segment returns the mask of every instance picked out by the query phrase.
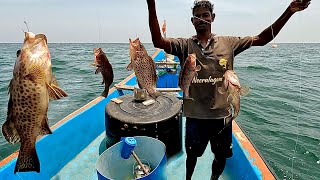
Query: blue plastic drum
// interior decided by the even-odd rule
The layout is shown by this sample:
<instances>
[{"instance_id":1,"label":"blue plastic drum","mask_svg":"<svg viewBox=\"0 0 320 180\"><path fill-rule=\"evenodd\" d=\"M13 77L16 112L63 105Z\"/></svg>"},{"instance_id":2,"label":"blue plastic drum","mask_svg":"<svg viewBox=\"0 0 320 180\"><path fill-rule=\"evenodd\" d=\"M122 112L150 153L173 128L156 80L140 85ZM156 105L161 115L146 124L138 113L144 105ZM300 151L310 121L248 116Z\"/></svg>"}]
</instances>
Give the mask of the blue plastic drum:
<instances>
[{"instance_id":1,"label":"blue plastic drum","mask_svg":"<svg viewBox=\"0 0 320 180\"><path fill-rule=\"evenodd\" d=\"M166 150L165 144L158 140L150 137L142 136L135 136L136 144L134 151L142 162L144 164L150 167L150 172L148 175L141 177L137 176L137 170L138 164L132 155L127 159L121 158L121 153L124 141L120 141L103 152L100 156L97 162L96 167L98 178L100 180L130 180L134 179L145 180L167 180L166 173Z\"/></svg>"}]
</instances>

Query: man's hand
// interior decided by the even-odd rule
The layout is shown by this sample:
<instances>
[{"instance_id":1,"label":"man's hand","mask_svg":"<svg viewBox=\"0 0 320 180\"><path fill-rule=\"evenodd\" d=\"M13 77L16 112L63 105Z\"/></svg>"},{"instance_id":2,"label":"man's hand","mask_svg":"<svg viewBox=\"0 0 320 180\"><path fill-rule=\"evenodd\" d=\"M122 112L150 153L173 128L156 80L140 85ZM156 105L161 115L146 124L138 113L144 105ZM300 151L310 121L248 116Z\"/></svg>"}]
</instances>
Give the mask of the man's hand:
<instances>
[{"instance_id":1,"label":"man's hand","mask_svg":"<svg viewBox=\"0 0 320 180\"><path fill-rule=\"evenodd\" d=\"M307 8L311 2L311 0L293 0L295 1L291 2L290 6L290 10L294 13L300 11L301 11Z\"/></svg>"}]
</instances>

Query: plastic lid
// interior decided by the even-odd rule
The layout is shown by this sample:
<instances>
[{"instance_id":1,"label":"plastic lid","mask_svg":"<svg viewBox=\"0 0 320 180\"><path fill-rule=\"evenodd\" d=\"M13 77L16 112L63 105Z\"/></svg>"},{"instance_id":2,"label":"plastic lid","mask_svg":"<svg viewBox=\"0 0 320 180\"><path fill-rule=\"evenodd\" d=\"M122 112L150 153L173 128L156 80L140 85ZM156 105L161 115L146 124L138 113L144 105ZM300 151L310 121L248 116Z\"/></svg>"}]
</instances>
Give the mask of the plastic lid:
<instances>
[{"instance_id":1,"label":"plastic lid","mask_svg":"<svg viewBox=\"0 0 320 180\"><path fill-rule=\"evenodd\" d=\"M137 142L136 142L135 138L131 137L126 137L125 140L126 144L130 145L131 146L136 146Z\"/></svg>"}]
</instances>

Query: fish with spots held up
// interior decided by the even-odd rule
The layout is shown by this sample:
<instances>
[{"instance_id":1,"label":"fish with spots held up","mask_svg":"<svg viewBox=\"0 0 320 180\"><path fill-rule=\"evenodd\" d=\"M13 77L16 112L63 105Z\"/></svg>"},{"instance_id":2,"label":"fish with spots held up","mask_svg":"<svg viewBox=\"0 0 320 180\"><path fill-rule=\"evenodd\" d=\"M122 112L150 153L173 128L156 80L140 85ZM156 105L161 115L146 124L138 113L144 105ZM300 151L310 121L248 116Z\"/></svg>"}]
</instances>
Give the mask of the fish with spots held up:
<instances>
[{"instance_id":1,"label":"fish with spots held up","mask_svg":"<svg viewBox=\"0 0 320 180\"><path fill-rule=\"evenodd\" d=\"M35 144L38 136L44 135L52 133L49 127L47 115L49 100L56 100L67 96L66 92L60 88L58 86L56 79L52 73L52 67L49 49L47 45L47 37L43 34L38 34L36 35L31 32L25 32L25 36L23 46L17 53L17 57L13 71L13 77L9 84L9 100L8 105L7 118L5 122L2 126L2 133L7 141L12 144L19 142L21 143L19 153L14 172L24 172L33 171L40 172L40 162L36 150Z\"/></svg>"},{"instance_id":2,"label":"fish with spots held up","mask_svg":"<svg viewBox=\"0 0 320 180\"><path fill-rule=\"evenodd\" d=\"M94 63L91 64L96 67L97 67L95 73L96 74L101 73L103 77L102 85L103 84L105 84L105 88L101 96L106 97L107 97L110 85L113 83L114 76L112 66L109 62L107 57L106 55L101 48L94 48L94 54L95 60L94 58Z\"/></svg>"},{"instance_id":3,"label":"fish with spots held up","mask_svg":"<svg viewBox=\"0 0 320 180\"><path fill-rule=\"evenodd\" d=\"M197 76L197 72L201 70L201 66L200 65L196 65L196 55L194 54L189 54L180 72L179 77L179 82L178 84L179 86L182 90L184 94L184 99L194 99L189 97L189 88L193 79L193 78Z\"/></svg>"},{"instance_id":4,"label":"fish with spots held up","mask_svg":"<svg viewBox=\"0 0 320 180\"><path fill-rule=\"evenodd\" d=\"M235 71L231 70L227 70L224 74L224 78L222 86L218 88L218 92L222 94L229 93L228 98L227 96L227 101L231 104L233 109L233 113L232 120L235 120L239 113L240 109L240 95L242 96L246 96L249 92L249 88L245 86L241 86L240 83L238 76L237 76Z\"/></svg>"},{"instance_id":5,"label":"fish with spots held up","mask_svg":"<svg viewBox=\"0 0 320 180\"><path fill-rule=\"evenodd\" d=\"M127 71L128 70L134 69L135 75L136 75L139 87L146 90L151 97L155 99L162 94L160 92L156 90L157 81L156 68L155 62L153 60L148 54L145 48L138 38L133 41L129 38L130 46L130 55L131 61L127 67Z\"/></svg>"}]
</instances>

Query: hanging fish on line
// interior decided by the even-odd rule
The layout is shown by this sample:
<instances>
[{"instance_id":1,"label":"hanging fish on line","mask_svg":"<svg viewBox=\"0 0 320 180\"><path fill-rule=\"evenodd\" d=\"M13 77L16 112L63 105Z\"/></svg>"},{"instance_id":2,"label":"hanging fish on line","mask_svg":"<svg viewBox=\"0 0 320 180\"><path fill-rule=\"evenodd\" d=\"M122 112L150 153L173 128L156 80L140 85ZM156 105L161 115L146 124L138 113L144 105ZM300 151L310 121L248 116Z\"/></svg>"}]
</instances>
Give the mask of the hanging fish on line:
<instances>
[{"instance_id":1,"label":"hanging fish on line","mask_svg":"<svg viewBox=\"0 0 320 180\"><path fill-rule=\"evenodd\" d=\"M40 162L36 150L36 140L39 135L53 134L52 133L49 127L47 115L49 100L56 100L67 96L64 90L58 87L56 80L52 73L52 67L50 53L47 44L47 37L43 34L38 34L36 35L31 32L25 32L25 37L23 45L21 49L17 51L17 57L13 71L13 77L10 82L9 87L9 100L8 105L7 118L2 127L2 133L7 141L12 144L19 142L21 143L18 157L14 171L14 173L32 171L40 172Z\"/></svg>"},{"instance_id":2,"label":"hanging fish on line","mask_svg":"<svg viewBox=\"0 0 320 180\"><path fill-rule=\"evenodd\" d=\"M232 120L235 120L239 113L240 109L240 95L242 96L246 96L249 92L249 88L245 86L241 86L240 83L238 76L237 76L235 71L231 70L227 70L224 74L224 78L223 83L221 87L218 87L218 92L222 94L229 93L228 98L227 96L227 101L231 104L233 109L233 113Z\"/></svg>"},{"instance_id":3,"label":"hanging fish on line","mask_svg":"<svg viewBox=\"0 0 320 180\"><path fill-rule=\"evenodd\" d=\"M193 52L193 54L189 54L180 72L179 77L179 81L178 86L180 87L184 94L184 99L189 99L193 100L193 98L190 98L189 95L189 89L193 78L198 76L197 72L201 70L201 66L200 65L196 65L196 56Z\"/></svg>"},{"instance_id":4,"label":"hanging fish on line","mask_svg":"<svg viewBox=\"0 0 320 180\"><path fill-rule=\"evenodd\" d=\"M103 79L102 84L105 84L105 88L101 95L101 96L106 97L108 96L109 89L113 82L114 77L112 65L110 63L106 55L101 48L94 48L94 62L91 64L96 67L95 75L101 72Z\"/></svg>"},{"instance_id":5,"label":"hanging fish on line","mask_svg":"<svg viewBox=\"0 0 320 180\"><path fill-rule=\"evenodd\" d=\"M137 78L138 84L141 89L146 89L146 90L151 97L155 99L162 94L160 92L156 90L157 80L158 78L156 74L156 67L155 63L151 57L148 54L145 48L138 38L133 41L129 38L130 48L130 57L131 61L127 67L127 70L131 70L133 69Z\"/></svg>"}]
</instances>

